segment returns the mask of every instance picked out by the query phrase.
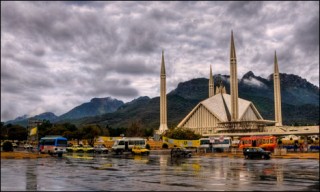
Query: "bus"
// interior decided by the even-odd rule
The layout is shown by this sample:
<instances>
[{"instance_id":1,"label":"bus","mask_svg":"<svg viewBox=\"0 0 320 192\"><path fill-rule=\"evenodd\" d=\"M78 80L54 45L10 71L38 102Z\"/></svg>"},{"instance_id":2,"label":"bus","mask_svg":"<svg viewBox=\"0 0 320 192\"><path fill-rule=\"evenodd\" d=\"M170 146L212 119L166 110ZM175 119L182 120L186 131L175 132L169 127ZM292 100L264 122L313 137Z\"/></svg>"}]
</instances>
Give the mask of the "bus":
<instances>
[{"instance_id":1,"label":"bus","mask_svg":"<svg viewBox=\"0 0 320 192\"><path fill-rule=\"evenodd\" d=\"M62 155L62 154L66 152L67 144L67 138L65 138L61 136L46 136L42 138L41 138L39 142L39 152L42 153L47 153L53 155L57 154L60 158Z\"/></svg>"},{"instance_id":2,"label":"bus","mask_svg":"<svg viewBox=\"0 0 320 192\"><path fill-rule=\"evenodd\" d=\"M231 146L232 142L231 137L212 137L208 138L201 138L200 141L200 148L205 149L211 149L211 151L221 152L229 150Z\"/></svg>"},{"instance_id":3,"label":"bus","mask_svg":"<svg viewBox=\"0 0 320 192\"><path fill-rule=\"evenodd\" d=\"M126 138L117 139L114 143L112 147L112 152L115 152L116 154L120 153L121 154L126 151L131 151L134 146L140 146L141 148L145 148L146 146L146 139L137 137L124 137Z\"/></svg>"},{"instance_id":4,"label":"bus","mask_svg":"<svg viewBox=\"0 0 320 192\"><path fill-rule=\"evenodd\" d=\"M274 136L252 136L248 137L242 137L240 140L239 145L239 149L242 149L248 147L259 147L265 150L272 151L276 148L277 144L277 138Z\"/></svg>"}]
</instances>

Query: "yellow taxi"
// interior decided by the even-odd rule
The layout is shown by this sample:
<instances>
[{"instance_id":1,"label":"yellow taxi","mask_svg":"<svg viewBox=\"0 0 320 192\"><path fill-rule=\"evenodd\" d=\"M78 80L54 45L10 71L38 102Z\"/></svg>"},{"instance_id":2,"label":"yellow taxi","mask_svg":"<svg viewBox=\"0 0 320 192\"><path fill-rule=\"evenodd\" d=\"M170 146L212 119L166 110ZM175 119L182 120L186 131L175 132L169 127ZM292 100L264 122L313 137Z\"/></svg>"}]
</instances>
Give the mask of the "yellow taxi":
<instances>
[{"instance_id":1,"label":"yellow taxi","mask_svg":"<svg viewBox=\"0 0 320 192\"><path fill-rule=\"evenodd\" d=\"M135 146L137 145L133 146L132 150L132 154L137 155L149 155L150 151L147 149L140 146Z\"/></svg>"}]
</instances>

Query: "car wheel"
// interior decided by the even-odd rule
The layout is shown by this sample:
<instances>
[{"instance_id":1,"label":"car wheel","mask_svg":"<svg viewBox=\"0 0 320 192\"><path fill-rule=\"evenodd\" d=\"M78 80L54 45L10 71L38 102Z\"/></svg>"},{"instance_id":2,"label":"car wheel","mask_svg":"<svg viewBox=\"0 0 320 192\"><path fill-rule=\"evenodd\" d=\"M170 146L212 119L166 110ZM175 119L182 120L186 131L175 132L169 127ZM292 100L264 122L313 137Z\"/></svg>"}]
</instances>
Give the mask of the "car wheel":
<instances>
[{"instance_id":1,"label":"car wheel","mask_svg":"<svg viewBox=\"0 0 320 192\"><path fill-rule=\"evenodd\" d=\"M261 158L264 159L265 159L265 155L262 155Z\"/></svg>"},{"instance_id":2,"label":"car wheel","mask_svg":"<svg viewBox=\"0 0 320 192\"><path fill-rule=\"evenodd\" d=\"M247 155L245 155L245 159L249 159L249 156Z\"/></svg>"}]
</instances>

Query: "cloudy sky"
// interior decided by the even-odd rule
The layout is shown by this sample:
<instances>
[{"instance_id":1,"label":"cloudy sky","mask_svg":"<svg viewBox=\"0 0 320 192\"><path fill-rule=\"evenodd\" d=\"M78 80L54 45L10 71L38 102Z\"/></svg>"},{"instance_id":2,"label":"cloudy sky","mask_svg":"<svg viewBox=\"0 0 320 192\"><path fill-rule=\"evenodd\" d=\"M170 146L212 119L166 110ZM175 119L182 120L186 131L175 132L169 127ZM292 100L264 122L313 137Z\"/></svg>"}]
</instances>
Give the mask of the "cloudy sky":
<instances>
[{"instance_id":1,"label":"cloudy sky","mask_svg":"<svg viewBox=\"0 0 320 192\"><path fill-rule=\"evenodd\" d=\"M273 73L273 59L275 49L277 53L280 72L299 75L315 85L319 86L319 2L173 2L139 2L1 2L1 121L6 121L26 114L31 116L50 111L59 116L84 102L88 102L93 98L111 97L127 102L140 96L159 97L161 50L164 49L167 75L167 93L174 89L181 82L196 78L208 78L210 65L212 65L213 74L229 74L229 62L230 34L233 29L237 56L239 80L250 69L254 74L265 78Z\"/></svg>"}]
</instances>

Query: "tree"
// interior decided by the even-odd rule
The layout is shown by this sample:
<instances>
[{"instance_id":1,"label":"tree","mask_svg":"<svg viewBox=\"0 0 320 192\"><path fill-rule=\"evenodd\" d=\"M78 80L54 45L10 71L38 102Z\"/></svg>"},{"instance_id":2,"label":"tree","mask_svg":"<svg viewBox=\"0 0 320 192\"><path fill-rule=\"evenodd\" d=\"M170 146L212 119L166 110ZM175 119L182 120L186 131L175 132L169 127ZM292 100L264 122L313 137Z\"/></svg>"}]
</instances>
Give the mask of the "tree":
<instances>
[{"instance_id":1,"label":"tree","mask_svg":"<svg viewBox=\"0 0 320 192\"><path fill-rule=\"evenodd\" d=\"M98 125L85 125L85 126L81 128L81 131L83 135L84 140L85 139L87 139L89 145L93 146L94 144L95 138L99 136L101 134L101 130L100 130Z\"/></svg>"},{"instance_id":2,"label":"tree","mask_svg":"<svg viewBox=\"0 0 320 192\"><path fill-rule=\"evenodd\" d=\"M8 133L8 139L13 140L17 140L21 141L23 140L27 140L28 133L27 132L26 128L19 125L13 125L9 128Z\"/></svg>"},{"instance_id":3,"label":"tree","mask_svg":"<svg viewBox=\"0 0 320 192\"><path fill-rule=\"evenodd\" d=\"M38 127L37 131L38 129L38 137L41 138L47 135L49 135L49 131L48 131L51 127L52 129L53 124L49 122L51 121L47 120L43 120L43 122L36 127Z\"/></svg>"},{"instance_id":4,"label":"tree","mask_svg":"<svg viewBox=\"0 0 320 192\"><path fill-rule=\"evenodd\" d=\"M135 122L132 122L130 127L126 130L126 136L133 137L133 136L140 137L144 136L144 132L145 132L141 127L139 122L133 121Z\"/></svg>"},{"instance_id":5,"label":"tree","mask_svg":"<svg viewBox=\"0 0 320 192\"><path fill-rule=\"evenodd\" d=\"M68 130L64 132L63 131L62 136L68 139L69 140L73 139L74 137L74 132L68 131Z\"/></svg>"},{"instance_id":6,"label":"tree","mask_svg":"<svg viewBox=\"0 0 320 192\"><path fill-rule=\"evenodd\" d=\"M82 139L83 139L84 134L83 134L82 130L79 129L73 132L73 138L77 140L77 144L79 145L79 141Z\"/></svg>"},{"instance_id":7,"label":"tree","mask_svg":"<svg viewBox=\"0 0 320 192\"><path fill-rule=\"evenodd\" d=\"M122 127L118 128L114 128L107 126L106 129L108 130L109 134L109 136L116 137L120 136L121 134L125 134L127 129L127 128Z\"/></svg>"},{"instance_id":8,"label":"tree","mask_svg":"<svg viewBox=\"0 0 320 192\"><path fill-rule=\"evenodd\" d=\"M7 126L4 125L4 122L1 122L1 140L6 140L8 137L8 130Z\"/></svg>"},{"instance_id":9,"label":"tree","mask_svg":"<svg viewBox=\"0 0 320 192\"><path fill-rule=\"evenodd\" d=\"M48 129L47 128L46 135L61 135L66 131L68 130L62 125L57 124L59 125L54 125L54 126Z\"/></svg>"},{"instance_id":10,"label":"tree","mask_svg":"<svg viewBox=\"0 0 320 192\"><path fill-rule=\"evenodd\" d=\"M190 129L182 128L174 128L176 129L171 129L165 132L164 135L165 136L169 138L183 140L197 140L201 138L201 135L199 134L194 133L194 131Z\"/></svg>"}]
</instances>

